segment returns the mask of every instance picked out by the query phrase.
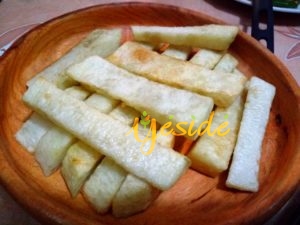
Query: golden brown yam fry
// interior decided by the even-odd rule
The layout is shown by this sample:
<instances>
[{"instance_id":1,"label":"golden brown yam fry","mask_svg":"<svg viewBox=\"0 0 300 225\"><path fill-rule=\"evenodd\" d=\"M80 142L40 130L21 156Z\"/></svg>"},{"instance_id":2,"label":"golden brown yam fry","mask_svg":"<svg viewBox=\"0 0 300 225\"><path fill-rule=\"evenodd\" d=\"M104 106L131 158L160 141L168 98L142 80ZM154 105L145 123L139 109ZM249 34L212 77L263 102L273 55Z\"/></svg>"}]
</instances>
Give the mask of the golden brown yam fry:
<instances>
[{"instance_id":1,"label":"golden brown yam fry","mask_svg":"<svg viewBox=\"0 0 300 225\"><path fill-rule=\"evenodd\" d=\"M111 55L107 59L114 64L136 74L147 78L151 80L163 83L191 91L213 98L216 105L224 107L229 106L241 93L244 87L244 84L246 80L244 76L231 73L226 73L213 71L190 62L187 62L163 55L157 53L148 49L137 43L133 42L126 42L117 50Z\"/></svg>"},{"instance_id":2,"label":"golden brown yam fry","mask_svg":"<svg viewBox=\"0 0 300 225\"><path fill-rule=\"evenodd\" d=\"M238 27L234 26L222 25L205 25L201 26L171 27L147 26L132 26L133 36L134 34L134 40L139 41L143 41L157 43L169 43L174 45L178 45L194 47L211 49L216 50L226 50L234 40L238 32Z\"/></svg>"}]
</instances>

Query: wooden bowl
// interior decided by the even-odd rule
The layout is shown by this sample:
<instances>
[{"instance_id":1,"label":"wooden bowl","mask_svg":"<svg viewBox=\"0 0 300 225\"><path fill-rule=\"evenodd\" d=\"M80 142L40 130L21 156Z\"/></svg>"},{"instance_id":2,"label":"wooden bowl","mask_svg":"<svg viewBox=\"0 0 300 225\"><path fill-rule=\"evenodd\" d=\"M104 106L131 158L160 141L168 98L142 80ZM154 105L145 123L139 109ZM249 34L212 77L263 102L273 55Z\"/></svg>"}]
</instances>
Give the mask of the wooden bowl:
<instances>
[{"instance_id":1,"label":"wooden bowl","mask_svg":"<svg viewBox=\"0 0 300 225\"><path fill-rule=\"evenodd\" d=\"M226 172L214 179L191 170L186 173L173 188L161 194L151 207L144 212L125 219L116 219L109 214L105 215L100 215L95 212L80 195L76 199L72 199L59 172L49 177L44 176L33 156L28 153L16 142L14 135L24 120L29 116L30 110L21 102L21 97L25 90L25 83L31 77L61 56L89 32L98 27L124 27L134 24L176 26L209 24L222 22L203 14L175 7L156 4L127 3L121 4L101 5L74 12L55 19L36 28L18 40L0 61L1 142L0 161L1 181L6 188L26 209L45 223L74 224L188 224L238 224L243 223L250 224L263 222L275 213L289 197L295 189L299 181L300 173L300 131L299 88L289 72L277 58L247 34L240 32L230 50L240 61L239 68L248 76L256 75L275 85L277 91L263 144L263 151L260 174L260 190L256 193L249 193L231 190L225 187Z\"/></svg>"}]
</instances>

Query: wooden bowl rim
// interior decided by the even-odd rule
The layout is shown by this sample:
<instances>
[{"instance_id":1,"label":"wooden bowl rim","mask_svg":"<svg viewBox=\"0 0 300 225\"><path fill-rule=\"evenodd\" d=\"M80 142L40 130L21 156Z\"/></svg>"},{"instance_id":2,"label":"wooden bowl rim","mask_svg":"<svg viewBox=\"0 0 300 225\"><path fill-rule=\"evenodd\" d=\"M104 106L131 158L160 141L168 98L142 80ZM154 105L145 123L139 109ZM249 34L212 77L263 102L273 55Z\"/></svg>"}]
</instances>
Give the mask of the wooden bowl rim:
<instances>
[{"instance_id":1,"label":"wooden bowl rim","mask_svg":"<svg viewBox=\"0 0 300 225\"><path fill-rule=\"evenodd\" d=\"M70 222L69 214L62 212L44 198L48 196L40 195L36 195L36 194L25 181L13 168L16 167L6 154L5 151L1 151L0 156L1 165L0 180L6 189L13 197L13 198L23 206L32 214L37 218L47 222L64 223ZM225 22L205 14L205 13L195 11L185 8L172 5L157 3L126 2L124 3L115 3L95 5L73 11L67 13L51 19L35 27L27 32L17 39L14 43L5 53L0 59L0 67L4 65L5 67L5 62L10 60L10 58L18 49L30 35L35 35L34 33L46 26L60 19L65 18L74 14L104 7L138 7L147 5L147 6L159 9L162 8L180 12L186 14L190 14L199 18L205 17L206 20L211 21L213 20L220 24L226 24ZM287 85L295 96L298 103L294 110L300 112L300 89L295 79L283 63L272 53L263 46L252 37L240 30L238 35L248 42L253 47L259 51L267 58L273 61L277 66L283 76L281 81ZM295 188L299 185L300 181L295 179L292 190L284 196L280 201L283 202L293 193ZM49 215L49 212L41 207L39 207L45 205L47 209L52 208L55 213ZM0 149L5 149L9 146L5 146L1 136L0 143ZM73 214L74 218L72 220L76 221L76 218L80 218L81 214ZM21 194L18 190L17 186L23 186L23 192ZM33 199L38 204L30 204L29 199ZM0 88L4 85L0 75ZM300 171L294 171L299 176L300 178ZM299 141L299 145L297 149L300 150L300 139ZM17 184L13 182L18 182L18 185Z\"/></svg>"}]
</instances>

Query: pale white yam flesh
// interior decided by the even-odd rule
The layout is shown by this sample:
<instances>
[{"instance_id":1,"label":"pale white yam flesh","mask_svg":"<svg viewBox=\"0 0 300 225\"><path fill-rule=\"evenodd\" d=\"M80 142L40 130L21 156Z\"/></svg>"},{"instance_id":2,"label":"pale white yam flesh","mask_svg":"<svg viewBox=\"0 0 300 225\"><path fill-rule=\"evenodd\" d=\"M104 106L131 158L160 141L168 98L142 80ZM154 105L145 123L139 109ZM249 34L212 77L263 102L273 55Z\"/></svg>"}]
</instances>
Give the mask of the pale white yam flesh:
<instances>
[{"instance_id":1,"label":"pale white yam flesh","mask_svg":"<svg viewBox=\"0 0 300 225\"><path fill-rule=\"evenodd\" d=\"M156 43L169 43L174 45L191 46L191 47L206 48L216 50L226 50L231 44L234 40L238 32L238 27L234 26L222 25L205 25L201 26L196 26L174 27L150 26L132 26L134 40L139 41L144 41Z\"/></svg>"},{"instance_id":2,"label":"pale white yam flesh","mask_svg":"<svg viewBox=\"0 0 300 225\"><path fill-rule=\"evenodd\" d=\"M258 175L259 171L259 166L262 148L262 142L264 137L265 131L269 116L270 110L275 93L275 87L257 77L252 77L249 82L247 98L246 101L236 145L234 150L233 157L226 183L227 187L235 188L241 190L254 192L258 191L259 187Z\"/></svg>"},{"instance_id":3,"label":"pale white yam flesh","mask_svg":"<svg viewBox=\"0 0 300 225\"><path fill-rule=\"evenodd\" d=\"M173 122L173 127L176 131L175 125L179 122L187 121L189 123L183 126L187 130L191 121L192 121L191 115L196 115L197 120L196 121L193 128L197 129L202 122L208 118L213 106L213 101L211 98L199 95L188 91L175 88L148 80L148 79L138 76L118 67L103 59L97 56L93 56L88 58L81 63L71 66L68 70L69 75L74 79L81 83L98 92L104 93L116 99L118 99L141 112L146 111L161 124L163 124L169 121L169 115L174 115ZM190 138L196 139L196 136Z\"/></svg>"},{"instance_id":4,"label":"pale white yam flesh","mask_svg":"<svg viewBox=\"0 0 300 225\"><path fill-rule=\"evenodd\" d=\"M169 148L156 144L151 154L145 155L140 152L141 143L137 142L133 135L125 135L128 131L128 127L121 122L110 117L89 106L83 102L72 97L56 87L52 84L44 79L38 79L24 94L23 99L30 107L44 115L52 121L100 152L114 160L127 171L147 181L156 187L162 190L166 190L173 186L178 179L183 175L190 165L190 160L186 157L176 152ZM147 142L144 146L149 149L151 143Z\"/></svg>"}]
</instances>

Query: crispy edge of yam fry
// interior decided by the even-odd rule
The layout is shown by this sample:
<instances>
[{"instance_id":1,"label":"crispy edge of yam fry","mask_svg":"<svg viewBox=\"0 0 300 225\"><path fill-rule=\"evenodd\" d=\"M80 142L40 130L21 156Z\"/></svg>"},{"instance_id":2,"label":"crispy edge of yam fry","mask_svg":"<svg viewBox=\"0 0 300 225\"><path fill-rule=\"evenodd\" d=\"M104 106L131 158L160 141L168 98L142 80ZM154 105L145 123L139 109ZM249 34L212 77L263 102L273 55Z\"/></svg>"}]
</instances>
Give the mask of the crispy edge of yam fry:
<instances>
[{"instance_id":1,"label":"crispy edge of yam fry","mask_svg":"<svg viewBox=\"0 0 300 225\"><path fill-rule=\"evenodd\" d=\"M254 192L258 191L259 187L258 175L259 171L259 165L262 148L262 143L268 121L270 110L275 93L275 87L272 85L256 77L252 77L249 82L247 97L245 107L242 118L236 145L234 150L233 157L228 176L226 182L226 186L242 190Z\"/></svg>"},{"instance_id":2,"label":"crispy edge of yam fry","mask_svg":"<svg viewBox=\"0 0 300 225\"><path fill-rule=\"evenodd\" d=\"M85 103L70 96L59 89L45 79L39 79L30 86L23 96L23 101L36 111L44 115L59 126L63 127L67 131L71 133L89 145L107 156L112 158L126 170L147 181L156 187L162 190L166 190L173 186L178 179L184 174L190 165L190 161L187 157L183 156L169 148L156 144L151 154L146 155L142 154L140 150L141 144L131 135L125 136L128 131L128 127L120 122L112 118L85 104ZM147 142L145 145L146 148L150 148L151 143Z\"/></svg>"},{"instance_id":3,"label":"crispy edge of yam fry","mask_svg":"<svg viewBox=\"0 0 300 225\"><path fill-rule=\"evenodd\" d=\"M26 83L29 87L38 77L43 77L50 81L54 83L63 89L73 85L74 83L64 72L65 69L71 65L79 62L85 58L94 55L98 55L102 57L106 57L118 48L120 44L121 40L121 36L122 32L121 29L97 29L92 32L77 45L64 55L52 64L39 73Z\"/></svg>"},{"instance_id":4,"label":"crispy edge of yam fry","mask_svg":"<svg viewBox=\"0 0 300 225\"><path fill-rule=\"evenodd\" d=\"M177 132L176 124L180 122L187 122L187 124L182 124L182 127L186 130L188 130L189 125L192 121L191 115L198 115L194 125L194 130L198 128L202 122L208 118L213 106L213 99L188 91L179 89L155 82L151 81L147 79L133 74L112 64L109 62L97 56L93 56L88 58L81 63L74 65L68 69L69 75L75 80L87 86L97 92L106 94L120 100L139 111L146 111L161 124L164 124L169 121L169 115L174 115L172 126ZM186 136L189 138L195 139L197 135L192 136L194 137ZM185 111L188 107L189 111Z\"/></svg>"},{"instance_id":5,"label":"crispy edge of yam fry","mask_svg":"<svg viewBox=\"0 0 300 225\"><path fill-rule=\"evenodd\" d=\"M213 98L215 104L224 107L229 106L241 93L244 87L246 81L245 77L237 74L220 72L221 71L213 71L193 63L176 59L165 55L161 55L154 51L150 50L135 42L126 42L107 58L110 62L120 67L138 75L154 81L195 92L199 94Z\"/></svg>"},{"instance_id":6,"label":"crispy edge of yam fry","mask_svg":"<svg viewBox=\"0 0 300 225\"><path fill-rule=\"evenodd\" d=\"M213 25L194 26L178 27L171 27L149 26L131 26L134 38L134 40L140 41L144 41L156 43L169 43L175 45L189 46L201 48L206 48L214 50L224 50L228 49L231 44L234 40L237 34L239 29L235 26L223 25Z\"/></svg>"}]
</instances>

